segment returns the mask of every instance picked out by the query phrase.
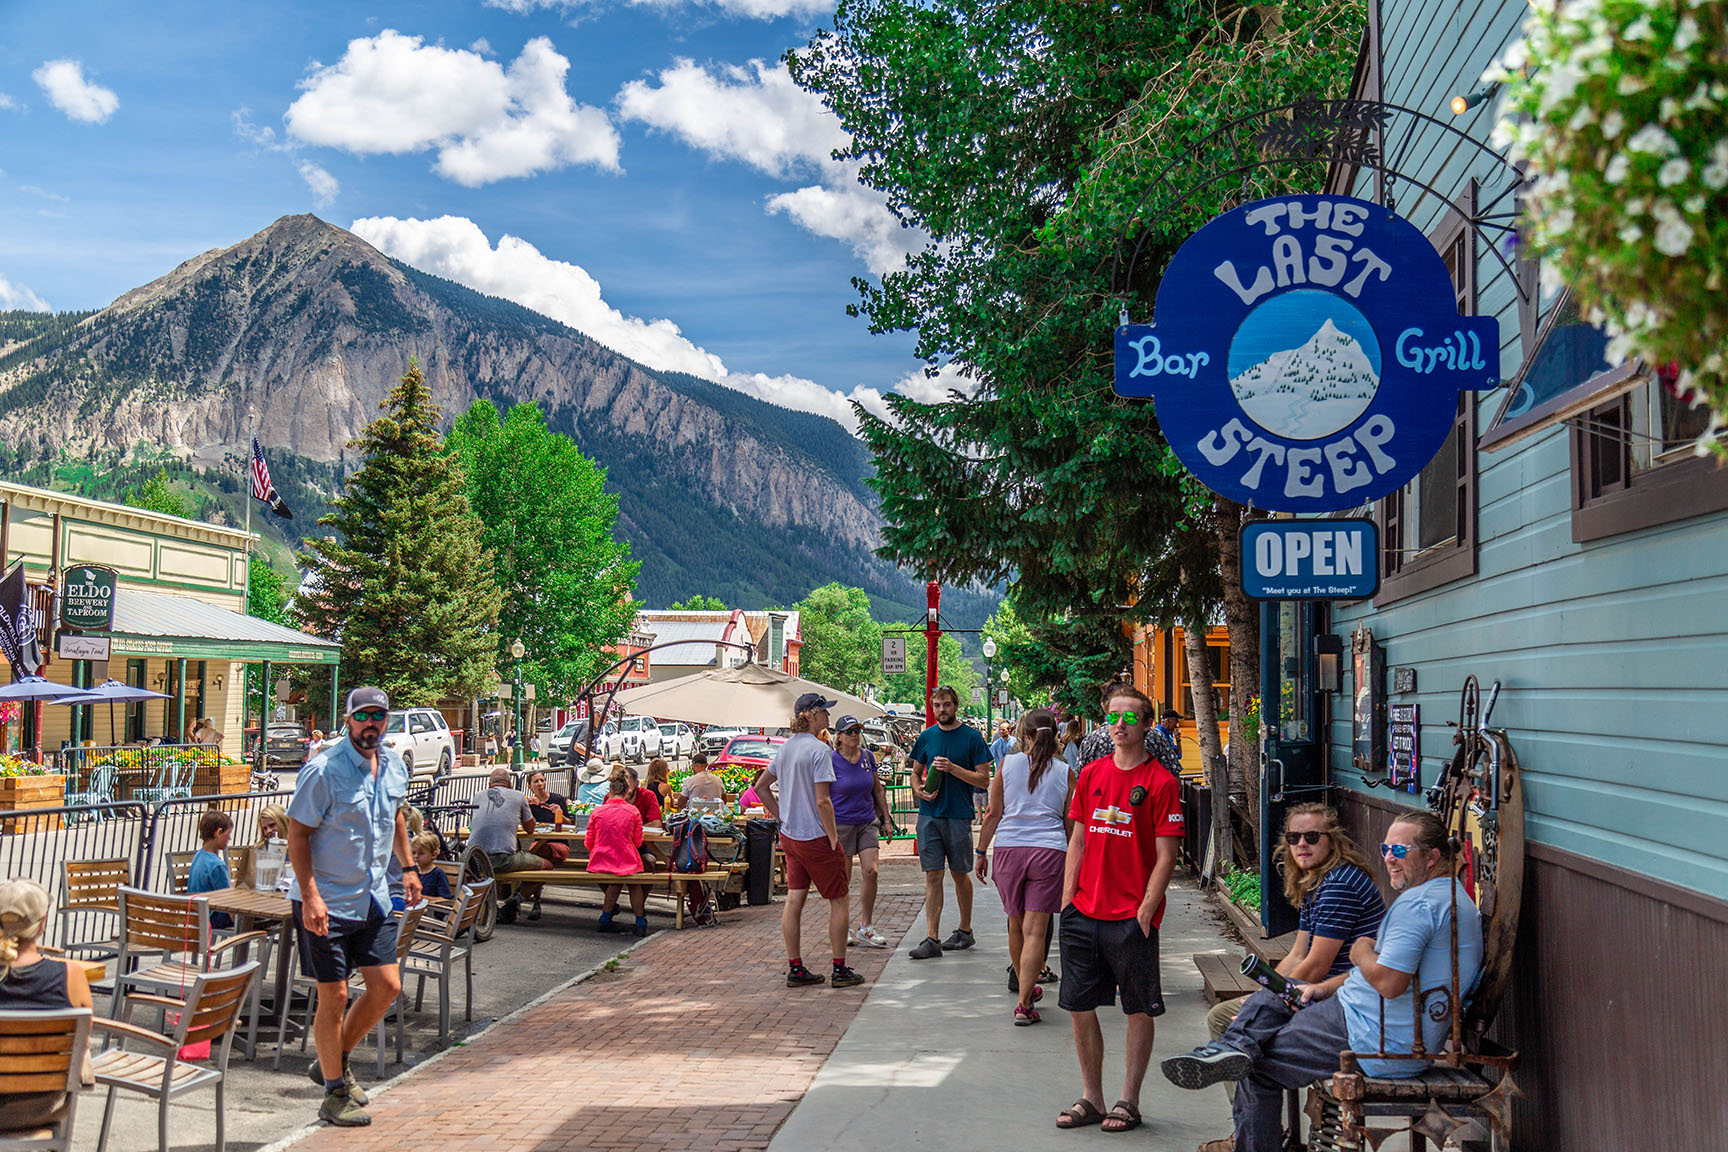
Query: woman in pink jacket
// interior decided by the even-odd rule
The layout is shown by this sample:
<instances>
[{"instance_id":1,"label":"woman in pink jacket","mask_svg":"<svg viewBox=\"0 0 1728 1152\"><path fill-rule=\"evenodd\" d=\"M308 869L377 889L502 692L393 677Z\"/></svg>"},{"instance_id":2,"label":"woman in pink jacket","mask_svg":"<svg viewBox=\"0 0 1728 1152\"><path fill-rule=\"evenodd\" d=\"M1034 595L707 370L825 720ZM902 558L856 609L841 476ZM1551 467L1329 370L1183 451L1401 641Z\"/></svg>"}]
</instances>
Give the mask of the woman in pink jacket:
<instances>
[{"instance_id":1,"label":"woman in pink jacket","mask_svg":"<svg viewBox=\"0 0 1728 1152\"><path fill-rule=\"evenodd\" d=\"M585 834L585 843L589 853L587 871L620 875L634 875L643 869L640 850L644 840L644 822L641 812L629 798L631 780L625 772L613 774L606 801L590 815ZM630 904L635 918L634 935L641 938L647 935L645 911L646 885L630 885ZM609 885L604 888L604 904L597 931L616 932L613 920L616 904L623 885Z\"/></svg>"}]
</instances>

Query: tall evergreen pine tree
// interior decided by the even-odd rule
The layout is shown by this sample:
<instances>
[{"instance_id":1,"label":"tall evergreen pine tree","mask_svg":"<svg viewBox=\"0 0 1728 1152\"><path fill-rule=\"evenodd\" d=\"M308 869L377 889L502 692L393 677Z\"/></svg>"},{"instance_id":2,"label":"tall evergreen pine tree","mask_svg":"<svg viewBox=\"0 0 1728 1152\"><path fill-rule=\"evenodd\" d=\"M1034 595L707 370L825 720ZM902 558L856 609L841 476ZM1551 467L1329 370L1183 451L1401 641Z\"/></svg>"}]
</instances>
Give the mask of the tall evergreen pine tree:
<instances>
[{"instance_id":1,"label":"tall evergreen pine tree","mask_svg":"<svg viewBox=\"0 0 1728 1152\"><path fill-rule=\"evenodd\" d=\"M364 452L364 463L318 523L340 535L308 543L317 590L299 599L301 614L318 634L341 639L344 681L375 684L387 690L396 705L426 705L444 696L477 696L492 680L497 639L494 633L502 602L491 554L481 546L481 523L469 507L459 462L445 449L435 427L439 414L417 363L411 360L408 371L382 404L384 411L352 445Z\"/></svg>"}]
</instances>

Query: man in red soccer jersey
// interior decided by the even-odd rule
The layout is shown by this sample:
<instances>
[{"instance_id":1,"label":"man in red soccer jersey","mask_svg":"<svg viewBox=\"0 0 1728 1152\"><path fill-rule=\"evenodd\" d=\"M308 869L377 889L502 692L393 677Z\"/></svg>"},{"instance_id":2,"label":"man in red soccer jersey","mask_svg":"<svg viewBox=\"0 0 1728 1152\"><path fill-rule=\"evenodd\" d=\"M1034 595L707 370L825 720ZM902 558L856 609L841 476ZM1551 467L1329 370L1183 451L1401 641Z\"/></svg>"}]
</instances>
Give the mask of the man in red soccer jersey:
<instances>
[{"instance_id":1,"label":"man in red soccer jersey","mask_svg":"<svg viewBox=\"0 0 1728 1152\"><path fill-rule=\"evenodd\" d=\"M1144 746L1152 721L1150 700L1128 683L1106 687L1103 704L1114 753L1085 765L1072 791L1064 892L1059 934L1063 973L1058 1004L1070 1013L1083 1084L1082 1098L1058 1116L1058 1128L1073 1128L1100 1122L1108 1132L1128 1131L1140 1125L1139 1098L1154 1042L1154 1018L1164 1013L1159 968L1158 931L1184 825L1177 780ZM1126 1077L1121 1099L1105 1114L1102 1087L1103 1039L1096 1009L1115 1003L1119 988L1127 1021Z\"/></svg>"}]
</instances>

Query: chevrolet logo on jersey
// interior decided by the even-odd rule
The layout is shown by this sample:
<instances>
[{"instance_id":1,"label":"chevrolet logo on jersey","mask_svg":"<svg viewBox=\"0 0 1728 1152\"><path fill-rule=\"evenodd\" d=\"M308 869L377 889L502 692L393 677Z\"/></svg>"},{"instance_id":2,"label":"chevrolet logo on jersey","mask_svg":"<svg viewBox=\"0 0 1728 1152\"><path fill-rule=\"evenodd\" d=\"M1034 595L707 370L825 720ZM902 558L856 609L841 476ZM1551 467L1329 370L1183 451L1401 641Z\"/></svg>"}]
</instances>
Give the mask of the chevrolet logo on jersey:
<instances>
[{"instance_id":1,"label":"chevrolet logo on jersey","mask_svg":"<svg viewBox=\"0 0 1728 1152\"><path fill-rule=\"evenodd\" d=\"M1128 825L1132 823L1133 817L1132 813L1121 809L1113 805L1095 808L1091 818L1095 821L1100 821L1112 825Z\"/></svg>"}]
</instances>

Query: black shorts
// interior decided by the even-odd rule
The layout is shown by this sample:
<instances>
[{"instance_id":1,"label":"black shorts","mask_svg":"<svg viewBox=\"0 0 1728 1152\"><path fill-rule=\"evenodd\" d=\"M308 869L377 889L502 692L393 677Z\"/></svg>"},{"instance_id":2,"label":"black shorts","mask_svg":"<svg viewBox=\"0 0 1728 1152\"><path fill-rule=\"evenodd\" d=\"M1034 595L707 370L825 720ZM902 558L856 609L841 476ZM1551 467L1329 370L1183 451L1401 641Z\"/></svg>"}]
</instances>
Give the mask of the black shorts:
<instances>
[{"instance_id":1,"label":"black shorts","mask_svg":"<svg viewBox=\"0 0 1728 1152\"><path fill-rule=\"evenodd\" d=\"M329 935L319 937L307 931L303 922L301 901L292 902L298 949L303 975L320 983L346 982L352 972L364 968L396 964L397 920L382 910L374 899L368 918L363 921L329 916Z\"/></svg>"},{"instance_id":2,"label":"black shorts","mask_svg":"<svg viewBox=\"0 0 1728 1152\"><path fill-rule=\"evenodd\" d=\"M1124 1014L1163 1015L1157 928L1143 935L1136 918L1111 921L1094 920L1070 905L1060 913L1059 944L1062 970L1058 1005L1067 1012L1092 1011L1101 1006L1115 1004L1117 989L1121 990Z\"/></svg>"}]
</instances>

